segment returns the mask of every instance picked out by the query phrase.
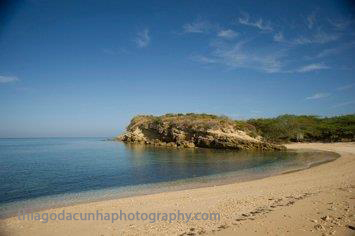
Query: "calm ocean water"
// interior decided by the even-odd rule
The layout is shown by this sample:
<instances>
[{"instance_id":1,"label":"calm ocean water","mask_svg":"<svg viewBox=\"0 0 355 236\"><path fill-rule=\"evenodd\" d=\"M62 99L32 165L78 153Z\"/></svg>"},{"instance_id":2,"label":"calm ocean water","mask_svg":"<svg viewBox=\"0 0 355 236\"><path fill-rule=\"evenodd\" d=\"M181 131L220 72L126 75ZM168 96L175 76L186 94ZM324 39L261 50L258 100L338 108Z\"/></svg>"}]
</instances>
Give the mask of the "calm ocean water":
<instances>
[{"instance_id":1,"label":"calm ocean water","mask_svg":"<svg viewBox=\"0 0 355 236\"><path fill-rule=\"evenodd\" d=\"M118 142L106 141L102 138L35 138L31 139L0 139L0 209L2 216L20 207L28 206L45 207L89 200L93 200L162 191L183 186L193 187L223 183L228 179L233 180L243 180L263 177L294 169L305 168L314 163L332 160L337 157L332 153L319 153L307 152L301 153L287 152L254 153L204 149L176 149L148 147L139 145L128 145Z\"/></svg>"}]
</instances>

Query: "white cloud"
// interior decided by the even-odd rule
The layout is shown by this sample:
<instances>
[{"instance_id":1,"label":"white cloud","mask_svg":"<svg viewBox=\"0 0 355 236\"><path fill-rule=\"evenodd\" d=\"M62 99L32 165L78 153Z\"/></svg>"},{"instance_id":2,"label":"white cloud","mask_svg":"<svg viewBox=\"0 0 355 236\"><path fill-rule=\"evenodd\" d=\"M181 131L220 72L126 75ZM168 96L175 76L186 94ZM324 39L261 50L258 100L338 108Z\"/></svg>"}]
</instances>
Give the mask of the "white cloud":
<instances>
[{"instance_id":1,"label":"white cloud","mask_svg":"<svg viewBox=\"0 0 355 236\"><path fill-rule=\"evenodd\" d=\"M199 62L205 64L212 64L217 63L216 59L215 59L201 55L194 55L190 57L193 61Z\"/></svg>"},{"instance_id":2,"label":"white cloud","mask_svg":"<svg viewBox=\"0 0 355 236\"><path fill-rule=\"evenodd\" d=\"M273 37L273 40L276 42L285 42L285 39L282 32L280 32L276 33Z\"/></svg>"},{"instance_id":3,"label":"white cloud","mask_svg":"<svg viewBox=\"0 0 355 236\"><path fill-rule=\"evenodd\" d=\"M0 84L7 83L9 83L14 82L20 80L15 76L0 76Z\"/></svg>"},{"instance_id":4,"label":"white cloud","mask_svg":"<svg viewBox=\"0 0 355 236\"><path fill-rule=\"evenodd\" d=\"M217 36L223 38L228 39L232 39L236 37L237 35L238 37L238 33L230 29L226 29L228 30L223 30L219 31L217 35L219 35Z\"/></svg>"},{"instance_id":5,"label":"white cloud","mask_svg":"<svg viewBox=\"0 0 355 236\"><path fill-rule=\"evenodd\" d=\"M209 63L213 63L222 64L232 68L249 68L259 70L270 73L280 72L282 66L281 62L281 58L283 55L280 51L272 52L267 50L267 52L262 52L259 50L255 50L245 47L246 41L241 41L235 44L218 44L214 45L214 49L211 57L201 57L199 62Z\"/></svg>"},{"instance_id":6,"label":"white cloud","mask_svg":"<svg viewBox=\"0 0 355 236\"><path fill-rule=\"evenodd\" d=\"M347 84L349 85L345 85L337 88L338 91L342 91L347 90L353 88L355 84Z\"/></svg>"},{"instance_id":7,"label":"white cloud","mask_svg":"<svg viewBox=\"0 0 355 236\"><path fill-rule=\"evenodd\" d=\"M329 67L321 63L316 63L312 64L306 65L298 69L297 72L301 72L302 73L314 71L325 69L329 69Z\"/></svg>"},{"instance_id":8,"label":"white cloud","mask_svg":"<svg viewBox=\"0 0 355 236\"><path fill-rule=\"evenodd\" d=\"M259 29L263 31L272 31L273 29L270 24L269 22L265 22L262 18L258 18L260 19L254 21L250 19L250 18L249 14L245 13L242 13L242 16L238 18L239 23L245 25L258 28Z\"/></svg>"},{"instance_id":9,"label":"white cloud","mask_svg":"<svg viewBox=\"0 0 355 236\"><path fill-rule=\"evenodd\" d=\"M332 33L334 34L327 33L320 30L317 31L317 32L309 37L302 36L297 38L292 42L297 45L310 44L322 44L331 42L335 41L339 39L340 35L338 34Z\"/></svg>"},{"instance_id":10,"label":"white cloud","mask_svg":"<svg viewBox=\"0 0 355 236\"><path fill-rule=\"evenodd\" d=\"M290 47L289 46L285 47L282 44L257 48L252 45L249 45L250 41L245 40L234 43L222 41L216 41L210 44L212 48L210 53L203 55L198 55L190 58L193 60L205 64L219 64L224 65L233 69L242 68L247 68L262 71L268 73L304 73L328 69L332 68L323 63L312 63L304 65L298 68L292 68L293 61L297 61L297 58L293 58L288 54Z\"/></svg>"},{"instance_id":11,"label":"white cloud","mask_svg":"<svg viewBox=\"0 0 355 236\"><path fill-rule=\"evenodd\" d=\"M317 93L313 95L305 98L308 100L312 100L325 98L330 96L330 93Z\"/></svg>"},{"instance_id":12,"label":"white cloud","mask_svg":"<svg viewBox=\"0 0 355 236\"><path fill-rule=\"evenodd\" d=\"M323 50L314 57L317 58L321 58L331 55L337 54L339 51L339 49L337 48L328 48L330 49L325 49Z\"/></svg>"},{"instance_id":13,"label":"white cloud","mask_svg":"<svg viewBox=\"0 0 355 236\"><path fill-rule=\"evenodd\" d=\"M209 23L205 21L197 20L197 21L183 25L183 33L205 33L209 31L210 27L211 27Z\"/></svg>"},{"instance_id":14,"label":"white cloud","mask_svg":"<svg viewBox=\"0 0 355 236\"><path fill-rule=\"evenodd\" d=\"M211 32L216 33L214 38L211 38L209 46L210 51L204 54L195 55L189 59L205 64L217 64L224 65L233 69L240 68L247 68L262 71L268 73L303 73L328 69L332 67L318 61L318 59L334 54L350 46L341 45L336 48L326 48L327 44L322 46L323 51L317 51L312 50L308 51L319 53L312 56L302 55L303 51L294 52L303 45L308 44L309 47L321 47L315 44L324 44L338 40L344 33L326 28L331 31L326 31L317 23L316 11L304 18L310 30L308 34L300 34L295 38L287 38L279 28L274 29L268 19L258 18L254 18L246 13L242 13L238 19L240 24L256 28L264 32L270 33L273 41L279 43L273 43L268 40L258 41L256 35L248 37L250 32L244 34L240 34L229 28L224 28L217 25L213 25L205 21L198 21L184 25L183 29L185 33L202 33ZM232 40L220 40L223 39L235 39L238 35L239 42ZM300 67L295 66L298 62L303 62ZM355 45L353 41L351 45ZM287 34L286 36L291 37Z\"/></svg>"},{"instance_id":15,"label":"white cloud","mask_svg":"<svg viewBox=\"0 0 355 236\"><path fill-rule=\"evenodd\" d=\"M321 58L337 54L343 51L351 48L355 46L355 41L353 42L347 43L339 46L339 47L325 49L323 50L313 57L310 57L310 59Z\"/></svg>"},{"instance_id":16,"label":"white cloud","mask_svg":"<svg viewBox=\"0 0 355 236\"><path fill-rule=\"evenodd\" d=\"M277 32L279 33L274 34L273 39L276 42L283 42L288 43L295 46L301 45L312 44L324 44L336 41L342 36L342 33L338 32L326 32L320 28L315 29L317 30L312 30L312 32L307 35L301 35L293 39L285 39L285 38L282 32Z\"/></svg>"},{"instance_id":17,"label":"white cloud","mask_svg":"<svg viewBox=\"0 0 355 236\"><path fill-rule=\"evenodd\" d=\"M149 34L149 29L145 29L142 31L138 32L135 39L134 38L135 43L136 41L137 47L142 48L147 47L149 45L151 40Z\"/></svg>"}]
</instances>

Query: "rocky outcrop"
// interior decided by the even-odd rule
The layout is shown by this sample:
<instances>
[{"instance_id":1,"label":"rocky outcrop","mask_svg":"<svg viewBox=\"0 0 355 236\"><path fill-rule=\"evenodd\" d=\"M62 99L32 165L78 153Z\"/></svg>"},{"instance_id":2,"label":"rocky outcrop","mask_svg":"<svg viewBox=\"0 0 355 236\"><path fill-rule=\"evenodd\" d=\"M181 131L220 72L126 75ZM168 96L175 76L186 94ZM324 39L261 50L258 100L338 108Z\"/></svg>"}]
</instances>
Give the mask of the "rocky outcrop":
<instances>
[{"instance_id":1,"label":"rocky outcrop","mask_svg":"<svg viewBox=\"0 0 355 236\"><path fill-rule=\"evenodd\" d=\"M152 116L137 116L133 118L125 133L117 137L117 140L125 142L147 144L159 146L179 147L190 148L196 147L222 149L249 150L261 150L265 151L272 150L285 150L284 146L272 144L264 141L262 137L256 134L254 127L241 126L241 124L224 117L219 117L211 115L206 115L189 114L185 115L176 115Z\"/></svg>"}]
</instances>

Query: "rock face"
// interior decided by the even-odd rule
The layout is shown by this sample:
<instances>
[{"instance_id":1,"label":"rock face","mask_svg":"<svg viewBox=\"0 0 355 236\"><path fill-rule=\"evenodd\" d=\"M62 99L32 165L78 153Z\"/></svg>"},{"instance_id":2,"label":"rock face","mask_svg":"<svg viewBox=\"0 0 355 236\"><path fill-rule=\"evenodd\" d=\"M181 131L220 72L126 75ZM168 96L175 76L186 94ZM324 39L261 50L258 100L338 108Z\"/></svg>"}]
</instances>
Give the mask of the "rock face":
<instances>
[{"instance_id":1,"label":"rock face","mask_svg":"<svg viewBox=\"0 0 355 236\"><path fill-rule=\"evenodd\" d=\"M276 145L263 141L262 137L256 134L255 127L243 125L227 118L203 114L199 115L195 114L188 114L184 115L181 114L177 115L151 116L137 116L133 118L125 133L117 137L117 140L125 142L147 144L159 146L165 146L191 148L196 147L222 149L249 150L260 150L264 151L275 150L285 150L285 146Z\"/></svg>"}]
</instances>

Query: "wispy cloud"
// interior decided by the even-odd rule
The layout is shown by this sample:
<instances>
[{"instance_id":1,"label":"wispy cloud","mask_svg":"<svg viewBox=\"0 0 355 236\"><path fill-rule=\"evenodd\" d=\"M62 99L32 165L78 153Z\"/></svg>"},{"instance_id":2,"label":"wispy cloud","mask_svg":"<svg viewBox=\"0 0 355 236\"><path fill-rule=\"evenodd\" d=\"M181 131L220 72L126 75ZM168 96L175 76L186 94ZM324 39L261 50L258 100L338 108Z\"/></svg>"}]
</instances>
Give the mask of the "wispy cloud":
<instances>
[{"instance_id":1,"label":"wispy cloud","mask_svg":"<svg viewBox=\"0 0 355 236\"><path fill-rule=\"evenodd\" d=\"M25 92L34 92L37 90L35 88L27 87L26 87L20 86L22 87L18 87L14 88L18 91Z\"/></svg>"},{"instance_id":2,"label":"wispy cloud","mask_svg":"<svg viewBox=\"0 0 355 236\"><path fill-rule=\"evenodd\" d=\"M250 19L250 18L249 14L245 13L243 13L242 12L241 17L238 18L239 23L245 25L258 28L259 29L263 31L271 31L274 29L270 26L272 25L268 22L266 22L261 18L254 20Z\"/></svg>"},{"instance_id":3,"label":"wispy cloud","mask_svg":"<svg viewBox=\"0 0 355 236\"><path fill-rule=\"evenodd\" d=\"M312 100L325 98L330 96L330 93L317 93L313 95L305 98L308 100Z\"/></svg>"},{"instance_id":4,"label":"wispy cloud","mask_svg":"<svg viewBox=\"0 0 355 236\"><path fill-rule=\"evenodd\" d=\"M142 48L147 47L150 43L151 39L149 33L149 29L145 29L143 30L138 32L135 39L134 38L135 43L136 41L137 47Z\"/></svg>"},{"instance_id":5,"label":"wispy cloud","mask_svg":"<svg viewBox=\"0 0 355 236\"><path fill-rule=\"evenodd\" d=\"M341 45L339 39L344 40L345 33L335 30L326 22L318 17L317 9L309 15L303 18L306 25L301 25L302 30L296 30L296 36L293 36L293 32L290 32L276 24L272 25L268 19L250 15L248 13L242 12L237 20L239 24L255 28L264 33L266 32L270 35L264 40L260 40L255 31L246 31L239 34L240 28L237 33L233 28L225 28L216 24L211 24L211 22L199 20L183 26L184 33L211 33L210 44L205 46L209 47L209 51L199 55L193 54L192 60L205 64L218 64L226 66L232 69L241 68L245 68L257 70L269 73L306 73L330 69L336 67L323 59L324 57L338 53L346 48L355 46L355 42ZM304 50L306 44L310 50ZM336 43L328 44L326 43L337 41ZM309 56L303 54L312 52ZM298 20L302 23L302 18ZM274 41L270 43L270 38ZM321 61L327 62L326 64Z\"/></svg>"},{"instance_id":6,"label":"wispy cloud","mask_svg":"<svg viewBox=\"0 0 355 236\"><path fill-rule=\"evenodd\" d=\"M318 29L306 35L301 35L292 39L286 39L282 33L282 32L275 33L272 39L276 42L282 42L287 43L291 45L296 46L311 44L324 44L336 41L342 36L342 33L338 32L327 32L323 30L319 27Z\"/></svg>"},{"instance_id":7,"label":"wispy cloud","mask_svg":"<svg viewBox=\"0 0 355 236\"><path fill-rule=\"evenodd\" d=\"M338 87L337 90L340 91L348 90L354 87L355 83L351 84L350 84Z\"/></svg>"},{"instance_id":8,"label":"wispy cloud","mask_svg":"<svg viewBox=\"0 0 355 236\"><path fill-rule=\"evenodd\" d=\"M341 31L346 29L351 24L351 20L349 19L345 19L340 18L336 19L328 19L329 23L336 29Z\"/></svg>"},{"instance_id":9,"label":"wispy cloud","mask_svg":"<svg viewBox=\"0 0 355 236\"><path fill-rule=\"evenodd\" d=\"M212 63L221 64L227 66L231 68L249 68L263 71L268 73L272 73L279 72L282 68L281 59L283 55L281 51L272 52L268 51L267 52L263 52L246 47L247 41L242 41L232 44L215 44L214 49L211 55L207 57L206 56L194 57L199 59L198 61L202 63Z\"/></svg>"},{"instance_id":10,"label":"wispy cloud","mask_svg":"<svg viewBox=\"0 0 355 236\"><path fill-rule=\"evenodd\" d=\"M311 29L314 27L316 20L316 14L317 12L315 11L314 10L311 14L306 17L307 22L307 26L310 30Z\"/></svg>"},{"instance_id":11,"label":"wispy cloud","mask_svg":"<svg viewBox=\"0 0 355 236\"><path fill-rule=\"evenodd\" d=\"M335 55L342 52L346 50L354 47L355 45L355 41L352 42L343 44L337 47L324 49L314 56L310 57L307 58L311 59L323 58L325 57Z\"/></svg>"},{"instance_id":12,"label":"wispy cloud","mask_svg":"<svg viewBox=\"0 0 355 236\"><path fill-rule=\"evenodd\" d=\"M211 25L209 22L198 19L198 20L195 21L191 23L187 23L183 25L183 33L205 33L209 31L211 27Z\"/></svg>"},{"instance_id":13,"label":"wispy cloud","mask_svg":"<svg viewBox=\"0 0 355 236\"><path fill-rule=\"evenodd\" d=\"M302 73L314 71L326 69L329 69L329 67L321 63L316 63L312 64L306 65L298 69L297 72L301 72Z\"/></svg>"},{"instance_id":14,"label":"wispy cloud","mask_svg":"<svg viewBox=\"0 0 355 236\"><path fill-rule=\"evenodd\" d=\"M238 33L230 29L226 29L228 30L223 30L219 31L217 35L219 35L217 36L223 38L228 39L232 39L238 36Z\"/></svg>"},{"instance_id":15,"label":"wispy cloud","mask_svg":"<svg viewBox=\"0 0 355 236\"><path fill-rule=\"evenodd\" d=\"M317 32L312 35L308 37L304 36L301 36L295 39L292 43L297 45L312 44L322 44L331 42L335 41L339 39L340 35L336 33L327 33L323 31L319 30Z\"/></svg>"},{"instance_id":16,"label":"wispy cloud","mask_svg":"<svg viewBox=\"0 0 355 236\"><path fill-rule=\"evenodd\" d=\"M320 52L314 57L312 58L321 58L331 55L337 54L340 50L339 48L328 48L330 49L325 49Z\"/></svg>"},{"instance_id":17,"label":"wispy cloud","mask_svg":"<svg viewBox=\"0 0 355 236\"><path fill-rule=\"evenodd\" d=\"M335 108L347 106L355 104L355 101L349 101L345 102L339 103L333 106L333 108Z\"/></svg>"},{"instance_id":18,"label":"wispy cloud","mask_svg":"<svg viewBox=\"0 0 355 236\"><path fill-rule=\"evenodd\" d=\"M190 59L197 62L205 64L211 64L218 63L216 59L208 57L201 55L194 55L190 56Z\"/></svg>"},{"instance_id":19,"label":"wispy cloud","mask_svg":"<svg viewBox=\"0 0 355 236\"><path fill-rule=\"evenodd\" d=\"M1 76L0 74L0 84L10 83L20 80L15 76Z\"/></svg>"}]
</instances>

